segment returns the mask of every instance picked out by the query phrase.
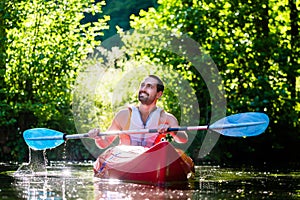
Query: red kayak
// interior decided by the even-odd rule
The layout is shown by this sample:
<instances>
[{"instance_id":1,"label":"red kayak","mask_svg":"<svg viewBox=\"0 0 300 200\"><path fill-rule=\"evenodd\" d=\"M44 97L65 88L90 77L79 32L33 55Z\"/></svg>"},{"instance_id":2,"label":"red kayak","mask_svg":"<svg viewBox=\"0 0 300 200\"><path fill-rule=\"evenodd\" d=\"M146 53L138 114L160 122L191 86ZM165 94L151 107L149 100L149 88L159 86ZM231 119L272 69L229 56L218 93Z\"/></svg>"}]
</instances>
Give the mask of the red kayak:
<instances>
[{"instance_id":1,"label":"red kayak","mask_svg":"<svg viewBox=\"0 0 300 200\"><path fill-rule=\"evenodd\" d=\"M175 149L173 145L165 141L157 144L150 148L139 146L127 146L123 145L110 148L100 155L95 163L94 168L95 176L100 178L115 179L139 183L161 185L172 183L185 182L194 171L194 164L191 158L185 154L182 150Z\"/></svg>"}]
</instances>

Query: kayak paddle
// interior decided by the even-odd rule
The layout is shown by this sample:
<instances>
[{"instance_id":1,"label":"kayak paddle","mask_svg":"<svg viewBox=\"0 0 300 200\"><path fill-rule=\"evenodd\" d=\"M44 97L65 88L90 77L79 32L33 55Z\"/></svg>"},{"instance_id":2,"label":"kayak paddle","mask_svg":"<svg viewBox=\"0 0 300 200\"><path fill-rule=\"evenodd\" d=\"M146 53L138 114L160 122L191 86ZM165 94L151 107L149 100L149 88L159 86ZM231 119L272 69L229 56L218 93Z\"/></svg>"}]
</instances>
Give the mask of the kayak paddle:
<instances>
[{"instance_id":1,"label":"kayak paddle","mask_svg":"<svg viewBox=\"0 0 300 200\"><path fill-rule=\"evenodd\" d=\"M190 126L184 127L168 128L168 132L177 131L205 130L212 130L221 134L221 135L235 137L244 137L255 136L263 133L268 126L269 122L269 119L267 115L263 113L253 112L246 112L225 117L217 121L210 125L198 126ZM42 150L54 148L62 144L66 140L70 139L74 139L89 138L88 133L80 134L67 135L61 132L45 128L35 128L27 130L23 133L24 140L29 147L35 150ZM97 135L99 136L104 136L126 134L135 134L156 133L158 129L141 129L139 130L134 130L114 131L102 132Z\"/></svg>"}]
</instances>

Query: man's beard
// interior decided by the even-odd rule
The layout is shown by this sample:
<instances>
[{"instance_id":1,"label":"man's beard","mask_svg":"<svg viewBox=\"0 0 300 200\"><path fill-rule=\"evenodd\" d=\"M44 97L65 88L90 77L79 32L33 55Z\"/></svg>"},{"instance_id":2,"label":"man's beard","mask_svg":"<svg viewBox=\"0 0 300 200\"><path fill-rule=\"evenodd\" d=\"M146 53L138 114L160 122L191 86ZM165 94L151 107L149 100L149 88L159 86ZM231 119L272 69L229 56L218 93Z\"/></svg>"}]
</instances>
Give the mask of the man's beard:
<instances>
[{"instance_id":1,"label":"man's beard","mask_svg":"<svg viewBox=\"0 0 300 200\"><path fill-rule=\"evenodd\" d=\"M142 92L140 92L138 96L138 98L141 103L141 104L148 105L152 104L154 100L154 99L151 98L148 93Z\"/></svg>"}]
</instances>

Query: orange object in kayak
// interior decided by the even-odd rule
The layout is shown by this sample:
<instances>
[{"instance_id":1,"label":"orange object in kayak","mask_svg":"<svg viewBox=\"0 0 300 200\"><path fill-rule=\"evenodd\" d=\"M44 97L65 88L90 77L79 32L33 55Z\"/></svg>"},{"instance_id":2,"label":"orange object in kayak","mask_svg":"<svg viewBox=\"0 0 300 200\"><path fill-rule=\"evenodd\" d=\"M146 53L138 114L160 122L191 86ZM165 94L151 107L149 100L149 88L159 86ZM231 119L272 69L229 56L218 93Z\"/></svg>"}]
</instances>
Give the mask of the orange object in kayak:
<instances>
[{"instance_id":1,"label":"orange object in kayak","mask_svg":"<svg viewBox=\"0 0 300 200\"><path fill-rule=\"evenodd\" d=\"M175 183L187 181L190 174L194 173L194 164L191 158L186 155L182 150L175 149L173 145L166 141L163 141L150 148L139 146L130 146L122 145L110 148L100 155L95 163L94 168L95 176L101 178L112 179L116 179L133 182L148 184L162 185L177 182Z\"/></svg>"}]
</instances>

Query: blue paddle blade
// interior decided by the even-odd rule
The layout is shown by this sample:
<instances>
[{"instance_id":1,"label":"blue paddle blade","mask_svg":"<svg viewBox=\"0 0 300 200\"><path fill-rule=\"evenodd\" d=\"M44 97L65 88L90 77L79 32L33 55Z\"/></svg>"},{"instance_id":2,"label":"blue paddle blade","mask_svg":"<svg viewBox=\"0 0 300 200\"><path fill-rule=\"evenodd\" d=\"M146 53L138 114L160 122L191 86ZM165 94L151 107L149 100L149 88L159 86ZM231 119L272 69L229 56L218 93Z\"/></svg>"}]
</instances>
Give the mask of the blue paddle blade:
<instances>
[{"instance_id":1,"label":"blue paddle blade","mask_svg":"<svg viewBox=\"0 0 300 200\"><path fill-rule=\"evenodd\" d=\"M50 149L58 146L64 143L64 134L58 131L53 130L45 128L36 128L27 130L23 133L23 137L27 145L31 148L35 150L41 150Z\"/></svg>"},{"instance_id":2,"label":"blue paddle blade","mask_svg":"<svg viewBox=\"0 0 300 200\"><path fill-rule=\"evenodd\" d=\"M226 136L239 137L244 137L255 136L260 134L264 132L268 126L269 122L269 119L267 115L263 113L255 112L245 112L247 113L242 113L229 116L221 119L209 126L209 129L213 130L221 134Z\"/></svg>"}]
</instances>

